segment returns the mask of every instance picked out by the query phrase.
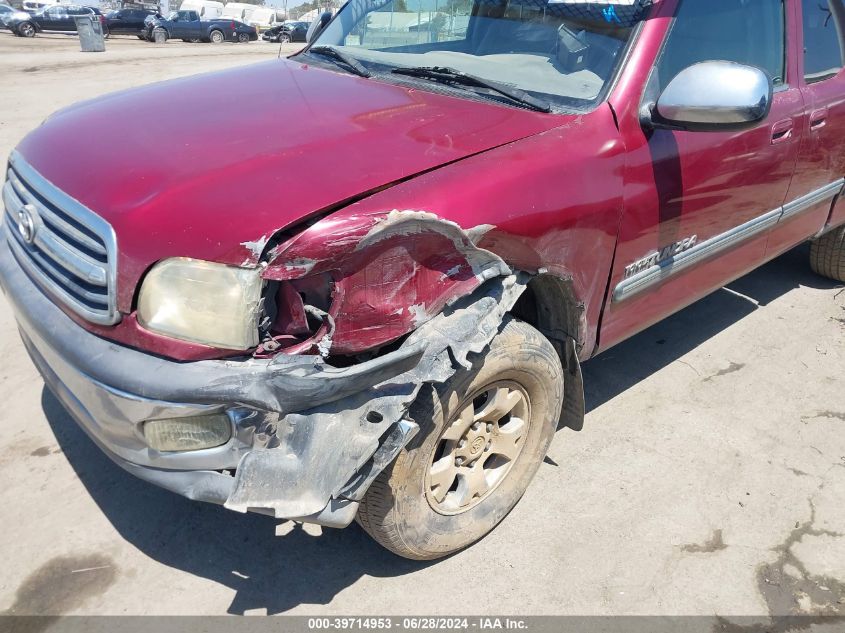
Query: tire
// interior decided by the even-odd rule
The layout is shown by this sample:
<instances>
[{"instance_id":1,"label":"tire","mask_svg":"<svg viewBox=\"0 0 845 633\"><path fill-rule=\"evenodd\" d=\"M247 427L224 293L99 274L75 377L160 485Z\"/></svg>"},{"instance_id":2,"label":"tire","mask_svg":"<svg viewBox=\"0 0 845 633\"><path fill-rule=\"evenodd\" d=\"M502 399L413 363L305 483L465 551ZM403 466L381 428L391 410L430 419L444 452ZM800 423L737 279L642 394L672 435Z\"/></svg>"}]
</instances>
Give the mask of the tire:
<instances>
[{"instance_id":1,"label":"tire","mask_svg":"<svg viewBox=\"0 0 845 633\"><path fill-rule=\"evenodd\" d=\"M278 39L278 42L282 44L286 44L291 42L291 38L289 34L285 33L286 34L281 34Z\"/></svg>"},{"instance_id":2,"label":"tire","mask_svg":"<svg viewBox=\"0 0 845 633\"><path fill-rule=\"evenodd\" d=\"M825 277L841 282L845 282L845 224L826 233L817 239L812 241L810 253L810 263L814 272Z\"/></svg>"},{"instance_id":3,"label":"tire","mask_svg":"<svg viewBox=\"0 0 845 633\"><path fill-rule=\"evenodd\" d=\"M18 34L22 37L33 38L36 34L36 30L34 26L31 22L24 22L18 26Z\"/></svg>"},{"instance_id":4,"label":"tire","mask_svg":"<svg viewBox=\"0 0 845 633\"><path fill-rule=\"evenodd\" d=\"M426 384L409 412L420 427L419 433L370 487L361 503L356 519L363 529L381 545L404 558L423 560L443 557L469 546L489 533L519 501L543 460L556 429L563 401L563 369L552 343L528 324L509 317L484 354L477 355L470 370L461 370L437 388ZM467 474L480 467L486 473L477 495L473 493ZM443 476L465 462L460 476ZM510 446L511 460L497 451Z\"/></svg>"},{"instance_id":5,"label":"tire","mask_svg":"<svg viewBox=\"0 0 845 633\"><path fill-rule=\"evenodd\" d=\"M215 29L210 32L209 37L210 42L214 44L219 44L225 42L225 37L222 31Z\"/></svg>"},{"instance_id":6,"label":"tire","mask_svg":"<svg viewBox=\"0 0 845 633\"><path fill-rule=\"evenodd\" d=\"M158 44L163 44L167 42L168 38L168 34L166 30L162 28L155 28L152 33L152 41Z\"/></svg>"},{"instance_id":7,"label":"tire","mask_svg":"<svg viewBox=\"0 0 845 633\"><path fill-rule=\"evenodd\" d=\"M247 33L238 33L237 38L238 43L247 43L250 41L249 34Z\"/></svg>"}]
</instances>

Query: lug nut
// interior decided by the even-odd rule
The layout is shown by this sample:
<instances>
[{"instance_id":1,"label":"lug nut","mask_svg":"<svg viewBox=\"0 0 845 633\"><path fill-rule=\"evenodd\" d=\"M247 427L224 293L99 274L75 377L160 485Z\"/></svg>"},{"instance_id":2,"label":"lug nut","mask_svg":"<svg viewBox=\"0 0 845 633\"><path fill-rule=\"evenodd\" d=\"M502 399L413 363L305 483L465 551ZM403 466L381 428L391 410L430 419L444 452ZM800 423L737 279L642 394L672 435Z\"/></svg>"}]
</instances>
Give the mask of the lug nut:
<instances>
[{"instance_id":1,"label":"lug nut","mask_svg":"<svg viewBox=\"0 0 845 633\"><path fill-rule=\"evenodd\" d=\"M458 457L455 461L456 466L460 467L464 463L464 459L462 457Z\"/></svg>"},{"instance_id":2,"label":"lug nut","mask_svg":"<svg viewBox=\"0 0 845 633\"><path fill-rule=\"evenodd\" d=\"M493 425L492 423L488 423L486 427L486 429L488 433L492 433L493 429Z\"/></svg>"}]
</instances>

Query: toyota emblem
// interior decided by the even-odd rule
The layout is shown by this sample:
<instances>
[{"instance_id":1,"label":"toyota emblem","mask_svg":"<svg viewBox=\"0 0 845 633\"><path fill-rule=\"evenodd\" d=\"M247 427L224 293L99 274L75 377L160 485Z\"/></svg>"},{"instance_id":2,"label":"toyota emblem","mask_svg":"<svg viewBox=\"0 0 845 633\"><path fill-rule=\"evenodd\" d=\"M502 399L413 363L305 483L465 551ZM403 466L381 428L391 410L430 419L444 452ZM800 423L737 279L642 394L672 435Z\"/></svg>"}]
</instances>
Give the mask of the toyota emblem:
<instances>
[{"instance_id":1,"label":"toyota emblem","mask_svg":"<svg viewBox=\"0 0 845 633\"><path fill-rule=\"evenodd\" d=\"M17 224L17 228L19 233L25 242L29 244L33 243L36 231L36 224L34 218L35 209L30 205L25 205L18 211Z\"/></svg>"}]
</instances>

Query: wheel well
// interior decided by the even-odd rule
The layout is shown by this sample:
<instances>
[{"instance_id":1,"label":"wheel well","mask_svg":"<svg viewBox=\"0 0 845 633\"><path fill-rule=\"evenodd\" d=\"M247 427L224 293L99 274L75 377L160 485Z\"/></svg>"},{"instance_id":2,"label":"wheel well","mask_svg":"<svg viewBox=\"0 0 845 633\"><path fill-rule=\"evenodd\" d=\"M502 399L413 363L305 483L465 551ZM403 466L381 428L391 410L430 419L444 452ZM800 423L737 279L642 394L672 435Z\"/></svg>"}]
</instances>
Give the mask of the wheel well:
<instances>
[{"instance_id":1,"label":"wheel well","mask_svg":"<svg viewBox=\"0 0 845 633\"><path fill-rule=\"evenodd\" d=\"M540 274L530 280L526 289L511 311L514 316L527 322L540 331L553 342L565 366L566 362L565 344L568 339L572 339L579 350L584 344L584 332L582 323L585 305L577 300L572 281L549 274Z\"/></svg>"},{"instance_id":2,"label":"wheel well","mask_svg":"<svg viewBox=\"0 0 845 633\"><path fill-rule=\"evenodd\" d=\"M582 377L578 354L585 341L584 304L577 299L571 279L565 279L548 274L543 274L532 277L527 287L511 311L512 315L530 324L547 337L558 352L565 373L564 390L564 401L558 428L565 426L579 432L583 427L585 412L585 401Z\"/></svg>"}]
</instances>

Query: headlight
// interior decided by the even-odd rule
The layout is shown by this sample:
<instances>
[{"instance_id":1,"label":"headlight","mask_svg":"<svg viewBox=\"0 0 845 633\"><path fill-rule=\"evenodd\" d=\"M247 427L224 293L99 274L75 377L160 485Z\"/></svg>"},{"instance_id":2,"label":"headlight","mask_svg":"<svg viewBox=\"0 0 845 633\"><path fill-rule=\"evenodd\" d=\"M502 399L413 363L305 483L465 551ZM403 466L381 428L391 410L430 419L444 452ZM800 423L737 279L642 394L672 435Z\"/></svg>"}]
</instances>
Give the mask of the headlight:
<instances>
[{"instance_id":1,"label":"headlight","mask_svg":"<svg viewBox=\"0 0 845 633\"><path fill-rule=\"evenodd\" d=\"M139 322L147 329L176 338L216 347L239 350L245 350L258 345L258 318L262 281L259 270L241 268L186 258L172 258L160 262L151 269L141 287L137 314Z\"/></svg>"}]
</instances>

